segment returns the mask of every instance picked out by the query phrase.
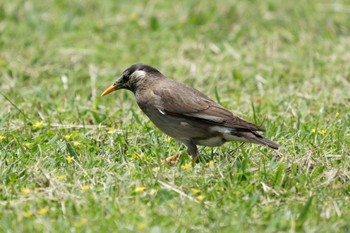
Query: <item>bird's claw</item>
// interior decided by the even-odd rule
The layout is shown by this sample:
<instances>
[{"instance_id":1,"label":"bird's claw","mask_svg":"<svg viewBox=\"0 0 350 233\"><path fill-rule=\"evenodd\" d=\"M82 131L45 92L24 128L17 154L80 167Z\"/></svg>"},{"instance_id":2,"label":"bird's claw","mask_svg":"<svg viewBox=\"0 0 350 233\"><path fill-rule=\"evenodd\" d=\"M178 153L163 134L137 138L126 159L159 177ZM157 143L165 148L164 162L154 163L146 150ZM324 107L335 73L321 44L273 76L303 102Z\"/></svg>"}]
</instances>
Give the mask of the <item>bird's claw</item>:
<instances>
[{"instance_id":1,"label":"bird's claw","mask_svg":"<svg viewBox=\"0 0 350 233\"><path fill-rule=\"evenodd\" d=\"M179 153L178 154L171 156L167 157L166 159L161 161L162 165L163 164L165 163L171 165L169 166L173 166L176 165L182 155L183 154Z\"/></svg>"},{"instance_id":2,"label":"bird's claw","mask_svg":"<svg viewBox=\"0 0 350 233\"><path fill-rule=\"evenodd\" d=\"M171 166L173 166L177 164L182 155L183 154L179 153L178 154L171 156L167 157L166 159L161 161L162 164L166 164L165 163ZM195 163L198 161L198 155L193 157L192 158L192 162Z\"/></svg>"}]
</instances>

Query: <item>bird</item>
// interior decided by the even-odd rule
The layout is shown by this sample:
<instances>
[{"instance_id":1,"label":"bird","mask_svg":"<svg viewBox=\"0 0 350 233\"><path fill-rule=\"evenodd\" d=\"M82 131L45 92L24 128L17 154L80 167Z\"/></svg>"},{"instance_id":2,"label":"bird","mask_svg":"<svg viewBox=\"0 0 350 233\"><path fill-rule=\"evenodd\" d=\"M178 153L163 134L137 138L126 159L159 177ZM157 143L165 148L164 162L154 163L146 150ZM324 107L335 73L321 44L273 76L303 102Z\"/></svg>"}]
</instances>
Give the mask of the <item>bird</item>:
<instances>
[{"instance_id":1,"label":"bird","mask_svg":"<svg viewBox=\"0 0 350 233\"><path fill-rule=\"evenodd\" d=\"M275 149L279 148L279 144L264 137L260 134L264 129L237 116L198 90L184 84L173 79L168 78L155 68L146 64L134 64L125 70L116 81L100 95L103 96L120 89L125 89L133 92L137 103L140 108L156 126L167 135L184 144L187 148L187 152L191 157L193 162L198 161L198 150L197 146L203 146L216 147L230 141L249 142L263 145ZM182 153L169 157L165 160L170 163L178 160Z\"/></svg>"}]
</instances>

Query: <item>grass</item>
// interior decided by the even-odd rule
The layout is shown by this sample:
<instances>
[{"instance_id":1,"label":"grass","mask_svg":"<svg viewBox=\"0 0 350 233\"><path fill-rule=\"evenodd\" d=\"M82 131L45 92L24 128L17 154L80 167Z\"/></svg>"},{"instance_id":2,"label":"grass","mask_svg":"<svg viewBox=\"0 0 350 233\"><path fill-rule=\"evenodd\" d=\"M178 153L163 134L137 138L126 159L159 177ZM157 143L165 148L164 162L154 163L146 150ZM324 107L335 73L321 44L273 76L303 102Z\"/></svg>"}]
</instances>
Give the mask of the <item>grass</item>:
<instances>
[{"instance_id":1,"label":"grass","mask_svg":"<svg viewBox=\"0 0 350 233\"><path fill-rule=\"evenodd\" d=\"M153 0L141 2L116 1L15 1L3 0L0 6L0 232L350 232L349 172L350 168L350 93L350 25L350 2L290 1L181 1L174 2ZM185 156L176 167L160 164L163 158L186 150L154 127L137 107L132 93L121 91L103 98L98 96L126 68L136 62L151 64L168 76L193 86L212 97L237 114L264 127L266 136L279 142L283 146L277 151L250 144L228 143L220 148L200 148L201 162L193 165Z\"/></svg>"}]
</instances>

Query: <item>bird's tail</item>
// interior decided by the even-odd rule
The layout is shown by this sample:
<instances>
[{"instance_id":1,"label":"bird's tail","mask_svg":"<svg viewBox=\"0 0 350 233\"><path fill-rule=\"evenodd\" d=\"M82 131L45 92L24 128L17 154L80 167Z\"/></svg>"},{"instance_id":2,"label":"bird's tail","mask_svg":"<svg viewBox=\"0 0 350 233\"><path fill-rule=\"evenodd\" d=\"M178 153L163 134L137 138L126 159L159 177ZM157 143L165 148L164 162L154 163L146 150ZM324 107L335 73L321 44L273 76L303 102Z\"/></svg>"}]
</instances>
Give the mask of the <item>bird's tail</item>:
<instances>
[{"instance_id":1,"label":"bird's tail","mask_svg":"<svg viewBox=\"0 0 350 233\"><path fill-rule=\"evenodd\" d=\"M273 149L278 149L280 145L279 144L268 139L255 132L247 131L245 132L240 132L239 134L244 137L247 141L255 143L264 145L269 147Z\"/></svg>"}]
</instances>

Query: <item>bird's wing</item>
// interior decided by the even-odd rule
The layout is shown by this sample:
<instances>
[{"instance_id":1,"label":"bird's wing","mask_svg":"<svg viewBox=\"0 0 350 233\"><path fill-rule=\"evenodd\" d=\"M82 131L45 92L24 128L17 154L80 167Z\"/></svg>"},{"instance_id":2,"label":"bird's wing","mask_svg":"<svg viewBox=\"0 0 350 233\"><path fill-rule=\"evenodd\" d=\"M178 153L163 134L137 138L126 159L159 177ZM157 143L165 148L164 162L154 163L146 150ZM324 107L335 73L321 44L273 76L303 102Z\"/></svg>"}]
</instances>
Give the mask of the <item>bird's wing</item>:
<instances>
[{"instance_id":1,"label":"bird's wing","mask_svg":"<svg viewBox=\"0 0 350 233\"><path fill-rule=\"evenodd\" d=\"M157 95L161 101L156 107L163 114L165 114L189 119L193 119L205 122L208 124L240 129L245 129L255 131L263 131L263 129L238 117L233 115L232 113L197 90L179 83L175 82L175 84L158 88L153 91L155 95Z\"/></svg>"}]
</instances>

